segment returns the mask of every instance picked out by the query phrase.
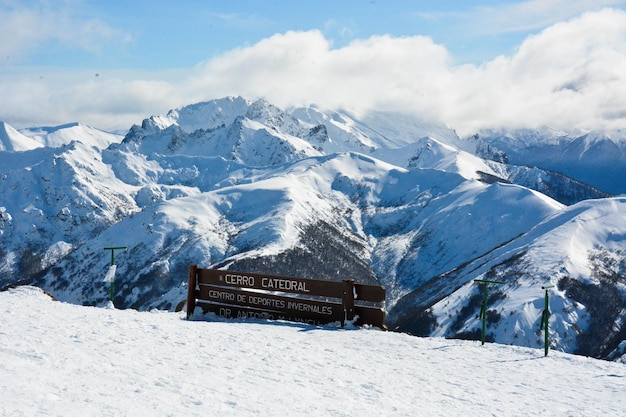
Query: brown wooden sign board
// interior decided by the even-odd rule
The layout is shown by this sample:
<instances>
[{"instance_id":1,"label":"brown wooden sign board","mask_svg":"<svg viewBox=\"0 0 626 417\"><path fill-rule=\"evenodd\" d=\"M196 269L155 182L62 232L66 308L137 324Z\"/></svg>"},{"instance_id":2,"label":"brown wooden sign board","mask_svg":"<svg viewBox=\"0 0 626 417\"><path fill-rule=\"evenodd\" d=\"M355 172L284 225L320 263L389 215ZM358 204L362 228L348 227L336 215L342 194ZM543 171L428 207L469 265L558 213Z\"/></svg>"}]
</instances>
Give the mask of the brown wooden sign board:
<instances>
[{"instance_id":1,"label":"brown wooden sign board","mask_svg":"<svg viewBox=\"0 0 626 417\"><path fill-rule=\"evenodd\" d=\"M247 273L228 271L209 269L198 269L198 284L203 284L235 287L268 291L285 292L296 294L324 296L337 298L341 298L344 290L343 282L315 280L300 278L275 276L251 273Z\"/></svg>"},{"instance_id":2,"label":"brown wooden sign board","mask_svg":"<svg viewBox=\"0 0 626 417\"><path fill-rule=\"evenodd\" d=\"M320 316L312 314L301 314L293 315L289 313L256 309L247 307L209 303L199 299L197 305L201 307L205 313L211 312L222 318L230 319L247 318L274 320L281 320L305 323L313 325L320 325L340 321L340 317L333 320L328 317Z\"/></svg>"},{"instance_id":3,"label":"brown wooden sign board","mask_svg":"<svg viewBox=\"0 0 626 417\"><path fill-rule=\"evenodd\" d=\"M201 285L197 299L215 303L246 307L263 310L284 313L290 315L305 315L318 318L320 322L327 318L326 323L341 320L343 313L343 308L341 302L324 302L302 298L283 296L251 291L212 286Z\"/></svg>"},{"instance_id":4,"label":"brown wooden sign board","mask_svg":"<svg viewBox=\"0 0 626 417\"><path fill-rule=\"evenodd\" d=\"M383 286L370 285L364 284L356 283L354 284L355 294L355 300L360 301L367 301L371 302L384 303L386 298L386 292Z\"/></svg>"},{"instance_id":5,"label":"brown wooden sign board","mask_svg":"<svg viewBox=\"0 0 626 417\"><path fill-rule=\"evenodd\" d=\"M345 320L352 320L357 316L356 325L368 324L384 328L385 313L383 306L359 305L361 302L382 304L385 299L385 288L380 286L355 283L351 280L337 281L329 281L251 273L198 268L191 264L189 274L189 287L187 303L187 318L191 315L196 305L201 306L205 312L212 312L223 318L249 317L322 324L340 321L343 327Z\"/></svg>"},{"instance_id":6,"label":"brown wooden sign board","mask_svg":"<svg viewBox=\"0 0 626 417\"><path fill-rule=\"evenodd\" d=\"M320 316L312 314L300 313L296 315L291 315L288 313L275 311L261 310L247 307L213 303L202 300L197 300L196 306L201 307L204 313L213 313L222 318L229 319L248 318L272 320L281 320L305 323L313 325L321 325L341 321L341 318L332 318L325 316ZM382 328L386 327L375 323L384 323L385 313L382 308L370 308L356 306L356 318L355 325L372 325Z\"/></svg>"},{"instance_id":7,"label":"brown wooden sign board","mask_svg":"<svg viewBox=\"0 0 626 417\"><path fill-rule=\"evenodd\" d=\"M355 306L355 315L357 318L355 324L360 326L365 325L370 325L378 327L382 329L386 329L386 326L384 325L385 317L385 310L381 307L376 308L361 306Z\"/></svg>"}]
</instances>

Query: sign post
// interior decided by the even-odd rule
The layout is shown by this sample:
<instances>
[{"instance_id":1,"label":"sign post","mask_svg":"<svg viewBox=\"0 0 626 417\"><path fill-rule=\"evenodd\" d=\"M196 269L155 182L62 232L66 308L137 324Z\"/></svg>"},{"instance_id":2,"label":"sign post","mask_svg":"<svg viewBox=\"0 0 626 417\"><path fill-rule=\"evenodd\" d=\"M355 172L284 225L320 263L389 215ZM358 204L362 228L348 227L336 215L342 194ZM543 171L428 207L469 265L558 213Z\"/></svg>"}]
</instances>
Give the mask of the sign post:
<instances>
[{"instance_id":1,"label":"sign post","mask_svg":"<svg viewBox=\"0 0 626 417\"><path fill-rule=\"evenodd\" d=\"M114 278L116 270L116 267L114 259L114 254L115 250L124 250L128 247L122 246L124 247L107 247L103 250L111 250L111 261L109 269L103 281L110 283L110 300L113 304L114 294Z\"/></svg>"},{"instance_id":2,"label":"sign post","mask_svg":"<svg viewBox=\"0 0 626 417\"><path fill-rule=\"evenodd\" d=\"M544 330L544 356L548 356L549 346L549 319L550 315L549 306L549 294L548 290L554 287L554 285L549 285L545 286L540 287L545 291L545 302L544 309L542 313L541 323L540 330Z\"/></svg>"},{"instance_id":3,"label":"sign post","mask_svg":"<svg viewBox=\"0 0 626 417\"><path fill-rule=\"evenodd\" d=\"M504 282L499 281L474 279L473 281L478 282L483 284L483 298L481 303L480 318L482 322L482 337L481 335L482 345L486 344L485 343L486 329L486 315L487 293L487 284L504 284Z\"/></svg>"}]
</instances>

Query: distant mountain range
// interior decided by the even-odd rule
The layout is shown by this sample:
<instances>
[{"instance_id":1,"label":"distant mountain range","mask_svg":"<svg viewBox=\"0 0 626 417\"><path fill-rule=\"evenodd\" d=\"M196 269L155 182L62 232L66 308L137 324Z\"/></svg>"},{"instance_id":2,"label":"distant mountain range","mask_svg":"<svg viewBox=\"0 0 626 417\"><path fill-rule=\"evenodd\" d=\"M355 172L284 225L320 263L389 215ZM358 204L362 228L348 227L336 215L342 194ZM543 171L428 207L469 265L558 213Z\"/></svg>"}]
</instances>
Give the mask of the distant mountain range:
<instances>
[{"instance_id":1,"label":"distant mountain range","mask_svg":"<svg viewBox=\"0 0 626 417\"><path fill-rule=\"evenodd\" d=\"M102 282L110 259L104 247L125 246L129 249L116 255L117 265L115 303L119 308L172 309L185 298L188 264L210 267L335 280L349 277L364 282L379 282L387 287L388 328L420 335L480 338L479 314L482 289L474 279L493 279L506 284L489 287L487 339L500 343L536 346L544 344L539 329L544 293L541 287L551 283L551 343L555 349L613 360L626 353L626 197L626 136L621 132L564 132L549 130L484 131L462 139L452 129L398 113L376 112L359 115L313 107L281 109L266 101L229 97L191 105L150 117L121 136L80 124L17 130L0 123L0 288L26 283L41 286L62 301L101 306L108 300L108 287Z\"/></svg>"}]
</instances>

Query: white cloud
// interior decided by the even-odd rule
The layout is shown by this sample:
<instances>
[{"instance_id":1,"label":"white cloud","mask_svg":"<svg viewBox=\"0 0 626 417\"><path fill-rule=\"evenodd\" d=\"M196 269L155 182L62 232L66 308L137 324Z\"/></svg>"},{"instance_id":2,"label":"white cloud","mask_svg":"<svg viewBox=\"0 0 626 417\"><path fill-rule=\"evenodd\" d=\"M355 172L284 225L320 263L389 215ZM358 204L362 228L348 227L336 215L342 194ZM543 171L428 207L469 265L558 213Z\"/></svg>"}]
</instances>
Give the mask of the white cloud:
<instances>
[{"instance_id":1,"label":"white cloud","mask_svg":"<svg viewBox=\"0 0 626 417\"><path fill-rule=\"evenodd\" d=\"M251 14L237 13L218 13L208 12L210 13L205 13L208 17L212 17L217 19L223 23L229 26L237 28L247 29L251 27L264 27L270 25L271 21L267 19Z\"/></svg>"},{"instance_id":2,"label":"white cloud","mask_svg":"<svg viewBox=\"0 0 626 417\"><path fill-rule=\"evenodd\" d=\"M445 48L426 37L395 38L388 36L378 36L356 41L336 50L318 31L288 33L271 37L251 47L232 51L204 64L190 86L200 86L205 98L231 94L264 97L282 106L306 104L312 102L328 107L404 109L432 119L438 119L465 133L479 128L503 125L532 127L544 124L561 128L616 128L626 126L626 105L623 99L626 87L626 12L610 9L589 12L566 22L558 23L526 39L512 56L500 56L480 66L468 65L454 66Z\"/></svg>"},{"instance_id":3,"label":"white cloud","mask_svg":"<svg viewBox=\"0 0 626 417\"><path fill-rule=\"evenodd\" d=\"M377 36L364 40L357 40L342 48L332 49L331 44L318 30L275 35L249 48L237 49L210 61L200 67L190 89L198 89L208 95L239 94L244 91L246 95L267 98L282 106L308 104L312 102L329 107L351 107L368 108L376 106L403 108L409 104L416 104L414 96L422 96L433 90L437 82L432 76L447 66L448 54L444 47L434 44L430 38L422 37L395 38L388 36ZM421 109L430 113L430 106L426 105Z\"/></svg>"},{"instance_id":4,"label":"white cloud","mask_svg":"<svg viewBox=\"0 0 626 417\"><path fill-rule=\"evenodd\" d=\"M567 129L625 128L626 121L626 12L604 8L552 26L527 38L511 56L500 56L482 65L455 65L446 48L427 37L407 37L375 36L337 48L319 31L295 32L274 35L251 46L232 50L191 69L159 74L131 73L108 73L95 78L93 74L46 74L42 80L32 74L28 81L24 75L0 76L0 97L0 119L9 116L21 123L82 121L102 128L127 127L150 115L195 102L230 95L240 95L253 99L261 96L282 107L315 103L323 107L365 110L370 108L402 110L444 122L466 135L482 127L533 127L541 125Z\"/></svg>"},{"instance_id":5,"label":"white cloud","mask_svg":"<svg viewBox=\"0 0 626 417\"><path fill-rule=\"evenodd\" d=\"M521 126L546 125L563 128L573 127L585 129L594 128L620 128L626 126L626 103L623 99L626 88L626 12L605 9L599 12L586 13L580 17L551 26L539 34L527 38L512 57L500 57L480 67L460 67L455 72L455 91L465 91L467 96L481 96L480 100L470 101L466 104L457 102L455 107L458 111L450 110L448 121L453 124L462 125L467 129L492 125Z\"/></svg>"},{"instance_id":6,"label":"white cloud","mask_svg":"<svg viewBox=\"0 0 626 417\"><path fill-rule=\"evenodd\" d=\"M0 75L0 101L0 119L18 128L31 126L54 125L78 121L105 129L123 129L140 122L146 117L183 104L183 99L177 100L177 91L176 82L182 78L183 74L175 71L156 74L148 74L131 71L105 72L97 74L87 71L60 71L48 72L42 75L34 70L25 69L18 74Z\"/></svg>"},{"instance_id":7,"label":"white cloud","mask_svg":"<svg viewBox=\"0 0 626 417\"><path fill-rule=\"evenodd\" d=\"M459 32L474 36L491 36L499 34L540 30L559 22L575 17L586 11L597 11L605 7L626 4L625 0L528 0L520 2L506 2L491 6L478 5L470 7L463 11L456 10L451 12L438 12L418 11L415 15L427 20L437 21L451 19L457 22Z\"/></svg>"}]
</instances>

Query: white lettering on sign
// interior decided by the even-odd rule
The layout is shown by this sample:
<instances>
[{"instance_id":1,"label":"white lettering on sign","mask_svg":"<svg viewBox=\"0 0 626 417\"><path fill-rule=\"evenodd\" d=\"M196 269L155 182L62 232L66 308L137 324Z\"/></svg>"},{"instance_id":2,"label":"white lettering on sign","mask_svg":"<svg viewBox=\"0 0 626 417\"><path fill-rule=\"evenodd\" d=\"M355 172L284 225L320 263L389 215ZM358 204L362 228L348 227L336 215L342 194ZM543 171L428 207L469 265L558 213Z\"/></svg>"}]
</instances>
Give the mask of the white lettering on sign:
<instances>
[{"instance_id":1,"label":"white lettering on sign","mask_svg":"<svg viewBox=\"0 0 626 417\"><path fill-rule=\"evenodd\" d=\"M248 287L253 287L255 282L254 277L242 275L226 274L225 277L225 282L228 284L237 286Z\"/></svg>"},{"instance_id":2,"label":"white lettering on sign","mask_svg":"<svg viewBox=\"0 0 626 417\"><path fill-rule=\"evenodd\" d=\"M208 293L209 298L220 300L234 301L235 297L235 295L230 293L214 290L210 290Z\"/></svg>"},{"instance_id":3,"label":"white lettering on sign","mask_svg":"<svg viewBox=\"0 0 626 417\"><path fill-rule=\"evenodd\" d=\"M224 318L231 318L231 309L225 308L219 308L219 314L218 312L219 317Z\"/></svg>"},{"instance_id":4,"label":"white lettering on sign","mask_svg":"<svg viewBox=\"0 0 626 417\"><path fill-rule=\"evenodd\" d=\"M285 301L281 300L267 298L260 296L248 296L248 303L251 305L263 306L264 307L285 309Z\"/></svg>"},{"instance_id":5,"label":"white lettering on sign","mask_svg":"<svg viewBox=\"0 0 626 417\"><path fill-rule=\"evenodd\" d=\"M304 323L312 325L316 325L323 324L322 322L312 319L306 319L298 317L278 316L278 320L284 320L298 322Z\"/></svg>"},{"instance_id":6,"label":"white lettering on sign","mask_svg":"<svg viewBox=\"0 0 626 417\"><path fill-rule=\"evenodd\" d=\"M240 310L237 314L237 318L251 318L264 319L275 320L274 315L268 312L262 312L244 311Z\"/></svg>"},{"instance_id":7,"label":"white lettering on sign","mask_svg":"<svg viewBox=\"0 0 626 417\"><path fill-rule=\"evenodd\" d=\"M261 286L266 289L270 290L289 291L309 292L309 289L306 288L306 283L293 280L277 278L261 278Z\"/></svg>"},{"instance_id":8,"label":"white lettering on sign","mask_svg":"<svg viewBox=\"0 0 626 417\"><path fill-rule=\"evenodd\" d=\"M310 304L299 302L294 302L290 301L288 304L288 309L300 311L305 312L309 312L326 315L332 315L332 308L329 306L322 306Z\"/></svg>"}]
</instances>

